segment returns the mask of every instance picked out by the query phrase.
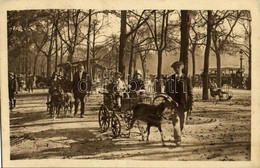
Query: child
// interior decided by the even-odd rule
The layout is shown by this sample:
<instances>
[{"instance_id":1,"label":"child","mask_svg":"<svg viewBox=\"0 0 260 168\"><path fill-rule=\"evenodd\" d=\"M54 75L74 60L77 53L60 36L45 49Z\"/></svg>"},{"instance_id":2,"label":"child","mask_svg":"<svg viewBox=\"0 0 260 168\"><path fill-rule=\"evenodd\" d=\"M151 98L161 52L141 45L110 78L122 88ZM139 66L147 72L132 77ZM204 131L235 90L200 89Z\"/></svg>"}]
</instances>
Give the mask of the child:
<instances>
[{"instance_id":1,"label":"child","mask_svg":"<svg viewBox=\"0 0 260 168\"><path fill-rule=\"evenodd\" d=\"M127 89L127 87L125 83L121 78L122 78L122 73L118 72L115 74L115 78L114 82L115 86L114 85L115 98L120 112L121 110L121 104L122 98Z\"/></svg>"}]
</instances>

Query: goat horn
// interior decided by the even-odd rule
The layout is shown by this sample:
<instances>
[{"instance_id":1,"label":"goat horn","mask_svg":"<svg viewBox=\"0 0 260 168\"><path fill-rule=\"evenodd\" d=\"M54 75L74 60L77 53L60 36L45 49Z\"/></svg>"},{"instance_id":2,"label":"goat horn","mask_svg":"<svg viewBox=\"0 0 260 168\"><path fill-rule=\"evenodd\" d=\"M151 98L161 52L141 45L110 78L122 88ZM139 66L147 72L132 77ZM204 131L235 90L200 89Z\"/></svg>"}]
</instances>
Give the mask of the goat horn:
<instances>
[{"instance_id":1,"label":"goat horn","mask_svg":"<svg viewBox=\"0 0 260 168\"><path fill-rule=\"evenodd\" d=\"M153 101L153 105L155 101L157 98L164 98L164 100L175 103L176 105L177 106L178 106L176 102L169 96L165 94L158 94L158 95L154 97Z\"/></svg>"}]
</instances>

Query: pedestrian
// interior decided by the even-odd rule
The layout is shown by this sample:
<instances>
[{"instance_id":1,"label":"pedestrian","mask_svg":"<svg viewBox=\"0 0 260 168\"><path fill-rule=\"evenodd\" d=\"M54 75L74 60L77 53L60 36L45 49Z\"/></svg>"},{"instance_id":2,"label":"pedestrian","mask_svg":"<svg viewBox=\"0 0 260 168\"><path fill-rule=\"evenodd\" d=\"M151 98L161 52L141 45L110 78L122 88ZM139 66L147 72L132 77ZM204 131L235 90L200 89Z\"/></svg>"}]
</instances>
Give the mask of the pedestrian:
<instances>
[{"instance_id":1,"label":"pedestrian","mask_svg":"<svg viewBox=\"0 0 260 168\"><path fill-rule=\"evenodd\" d=\"M134 74L133 79L132 78L129 82L130 89L129 87L129 93L130 97L134 97L141 96L143 93L144 95L145 87L144 82L142 78L142 74L141 70L137 69Z\"/></svg>"},{"instance_id":2,"label":"pedestrian","mask_svg":"<svg viewBox=\"0 0 260 168\"><path fill-rule=\"evenodd\" d=\"M84 115L85 105L85 96L90 92L91 88L91 82L89 74L84 70L84 66L82 64L78 64L77 69L78 67L77 72L74 73L73 78L72 84L72 88L74 95L75 103L75 111L74 116L76 116L78 110L79 100L81 103L81 107L80 112L81 110L80 117L80 118L84 118L83 115Z\"/></svg>"},{"instance_id":3,"label":"pedestrian","mask_svg":"<svg viewBox=\"0 0 260 168\"><path fill-rule=\"evenodd\" d=\"M27 88L29 93L32 92L33 92L34 76L29 72L27 78Z\"/></svg>"},{"instance_id":4,"label":"pedestrian","mask_svg":"<svg viewBox=\"0 0 260 168\"><path fill-rule=\"evenodd\" d=\"M172 115L172 119L174 134L174 141L178 147L181 145L181 135L185 124L187 112L191 112L192 111L193 101L193 91L192 84L190 78L186 76L183 72L184 64L180 61L176 61L178 62L174 62L171 66L174 70L174 74L168 77L166 82L165 93L171 97L172 99L178 103L178 106L173 110Z\"/></svg>"},{"instance_id":5,"label":"pedestrian","mask_svg":"<svg viewBox=\"0 0 260 168\"><path fill-rule=\"evenodd\" d=\"M61 81L62 81L62 88L65 94L66 93L71 92L72 85L72 81L70 80L68 75L64 75L64 76Z\"/></svg>"},{"instance_id":6,"label":"pedestrian","mask_svg":"<svg viewBox=\"0 0 260 168\"><path fill-rule=\"evenodd\" d=\"M54 72L53 73L49 82L49 87L50 85L49 90L49 94L52 95L55 90L59 90L57 91L61 93L63 92L61 89L61 82L58 77L58 73L56 71Z\"/></svg>"},{"instance_id":7,"label":"pedestrian","mask_svg":"<svg viewBox=\"0 0 260 168\"><path fill-rule=\"evenodd\" d=\"M17 83L15 79L14 73L12 72L10 72L9 75L8 82L9 98L9 108L10 110L14 108L16 106L16 102L15 93L17 92L16 87L17 89Z\"/></svg>"},{"instance_id":8,"label":"pedestrian","mask_svg":"<svg viewBox=\"0 0 260 168\"><path fill-rule=\"evenodd\" d=\"M129 87L130 93L130 97L136 97L137 91L144 90L145 90L145 86L144 82L142 78L142 75L141 70L137 69L134 74L133 79L132 78L129 82L130 88Z\"/></svg>"},{"instance_id":9,"label":"pedestrian","mask_svg":"<svg viewBox=\"0 0 260 168\"><path fill-rule=\"evenodd\" d=\"M222 89L218 87L216 81L214 79L210 79L209 82L210 93L211 92L212 92L211 95L214 96L218 95L219 96L219 100L222 100L223 99L223 95L225 94L228 95L228 92L223 91ZM232 96L230 96L229 95L228 100L232 98Z\"/></svg>"},{"instance_id":10,"label":"pedestrian","mask_svg":"<svg viewBox=\"0 0 260 168\"><path fill-rule=\"evenodd\" d=\"M48 102L49 108L50 108L49 115L52 116L53 114L54 108L54 104L60 103L62 102L62 98L63 90L62 90L60 81L58 77L58 73L56 71L54 72L53 73L49 82L49 90L50 98L50 102Z\"/></svg>"}]
</instances>

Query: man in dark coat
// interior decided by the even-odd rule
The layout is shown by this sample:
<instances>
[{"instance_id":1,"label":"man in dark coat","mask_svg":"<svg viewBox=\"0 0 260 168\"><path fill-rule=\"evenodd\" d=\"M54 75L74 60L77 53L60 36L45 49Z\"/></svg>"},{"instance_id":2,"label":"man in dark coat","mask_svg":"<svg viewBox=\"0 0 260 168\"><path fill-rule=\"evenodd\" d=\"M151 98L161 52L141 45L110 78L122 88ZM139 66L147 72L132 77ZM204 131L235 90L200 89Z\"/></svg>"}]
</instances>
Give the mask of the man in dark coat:
<instances>
[{"instance_id":1,"label":"man in dark coat","mask_svg":"<svg viewBox=\"0 0 260 168\"><path fill-rule=\"evenodd\" d=\"M91 84L90 77L84 70L84 66L81 64L79 64L78 67L78 71L74 73L73 78L72 85L72 89L74 94L75 104L75 111L74 116L76 116L78 110L79 100L81 103L81 109L80 118L83 118L85 107L85 98L86 94L90 92L91 88Z\"/></svg>"},{"instance_id":2,"label":"man in dark coat","mask_svg":"<svg viewBox=\"0 0 260 168\"><path fill-rule=\"evenodd\" d=\"M170 96L172 99L178 103L178 107L175 108L172 117L173 126L174 130L174 135L175 143L179 146L181 143L181 133L184 127L184 125L186 117L186 113L187 111L191 112L193 104L193 97L192 84L190 78L187 77L182 71L184 67L184 66L183 62L179 61L178 62L174 62L171 67L173 68L175 73L168 78L166 82L165 90L166 94Z\"/></svg>"}]
</instances>

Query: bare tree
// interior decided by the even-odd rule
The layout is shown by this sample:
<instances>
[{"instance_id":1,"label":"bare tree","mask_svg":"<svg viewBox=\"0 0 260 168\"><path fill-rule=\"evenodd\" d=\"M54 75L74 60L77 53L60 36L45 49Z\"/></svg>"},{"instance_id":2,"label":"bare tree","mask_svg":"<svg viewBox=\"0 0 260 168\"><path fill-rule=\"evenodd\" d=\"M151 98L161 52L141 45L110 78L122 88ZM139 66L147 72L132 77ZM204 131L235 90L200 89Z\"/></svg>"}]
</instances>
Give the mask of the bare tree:
<instances>
[{"instance_id":1,"label":"bare tree","mask_svg":"<svg viewBox=\"0 0 260 168\"><path fill-rule=\"evenodd\" d=\"M236 44L239 52L242 54L244 54L248 59L248 89L251 89L251 68L252 64L251 60L252 56L252 45L251 36L252 32L251 23L252 19L251 16L250 11L244 10L246 11L241 11L242 13L238 23L243 27L245 32L244 37L244 43L241 44L241 42L235 41Z\"/></svg>"},{"instance_id":2,"label":"bare tree","mask_svg":"<svg viewBox=\"0 0 260 168\"><path fill-rule=\"evenodd\" d=\"M233 40L229 38L233 37L231 35L241 15L241 12L239 11L216 11L213 18L214 22L212 33L212 37L213 45L212 49L215 53L216 54L217 66L217 83L220 88L221 84L221 55L225 50L225 46L227 45L228 41L232 41ZM229 27L228 31L227 28L223 25L225 20L226 22L227 20ZM230 16L235 17L234 19L231 19Z\"/></svg>"},{"instance_id":3,"label":"bare tree","mask_svg":"<svg viewBox=\"0 0 260 168\"><path fill-rule=\"evenodd\" d=\"M145 24L152 14L156 12L154 10L150 12L149 13L146 17L142 19L143 20L138 23L135 28L132 28L130 32L127 33L126 29L127 21L127 11L123 10L121 12L121 21L120 36L119 53L119 60L118 64L119 68L119 72L121 72L125 77L125 51L126 41L128 38L130 36L137 31L141 26ZM140 18L142 18L141 16Z\"/></svg>"},{"instance_id":4,"label":"bare tree","mask_svg":"<svg viewBox=\"0 0 260 168\"><path fill-rule=\"evenodd\" d=\"M58 33L61 40L66 44L68 51L69 55L67 60L70 62L74 61L73 60L73 56L77 45L78 46L84 39L84 37L80 37L79 34L80 24L85 20L87 16L83 15L81 11L82 10L68 10L65 12L63 12L61 17L60 22L63 24L65 21L66 25L62 25L63 30L58 29ZM62 32L62 31L67 32L67 34L63 33Z\"/></svg>"},{"instance_id":5,"label":"bare tree","mask_svg":"<svg viewBox=\"0 0 260 168\"><path fill-rule=\"evenodd\" d=\"M208 100L208 79L209 63L209 59L211 44L211 40L212 24L212 12L213 11L209 10L207 12L207 36L205 52L204 57L204 68L202 76L203 84L203 88L202 99L204 100Z\"/></svg>"},{"instance_id":6,"label":"bare tree","mask_svg":"<svg viewBox=\"0 0 260 168\"><path fill-rule=\"evenodd\" d=\"M181 40L180 57L180 61L184 62L184 73L187 74L188 72L188 58L189 44L189 40L190 34L189 36L190 24L190 20L189 11L185 10L182 10L181 13Z\"/></svg>"},{"instance_id":7,"label":"bare tree","mask_svg":"<svg viewBox=\"0 0 260 168\"><path fill-rule=\"evenodd\" d=\"M202 22L202 18L200 17L198 12L196 11L190 11L191 17L191 23L190 30L191 28L190 35L190 41L189 46L190 44L189 50L191 54L192 62L192 73L193 81L192 79L193 86L195 83L196 65L196 51L199 46L204 45L203 42L204 39L206 39L205 34L203 34L201 28L202 28L204 23Z\"/></svg>"},{"instance_id":8,"label":"bare tree","mask_svg":"<svg viewBox=\"0 0 260 168\"><path fill-rule=\"evenodd\" d=\"M153 17L152 22L153 23L147 24L150 31L152 37L154 41L155 50L157 51L158 59L157 74L158 82L156 90L159 92L161 92L161 88L162 82L161 84L162 78L162 57L163 53L167 46L167 36L169 19L169 15L170 11L166 10L164 10L161 12L157 11L153 13ZM161 22L161 28L159 29L158 30L159 19ZM158 16L157 14L159 14L159 18Z\"/></svg>"}]
</instances>

